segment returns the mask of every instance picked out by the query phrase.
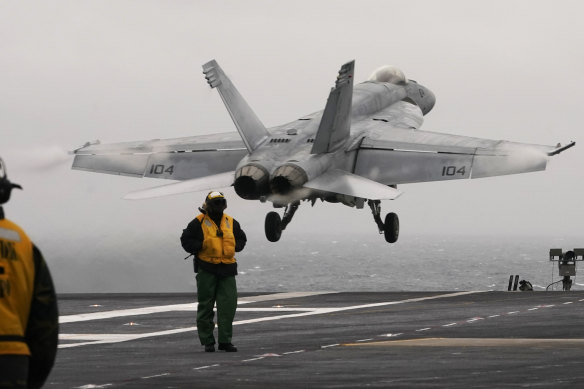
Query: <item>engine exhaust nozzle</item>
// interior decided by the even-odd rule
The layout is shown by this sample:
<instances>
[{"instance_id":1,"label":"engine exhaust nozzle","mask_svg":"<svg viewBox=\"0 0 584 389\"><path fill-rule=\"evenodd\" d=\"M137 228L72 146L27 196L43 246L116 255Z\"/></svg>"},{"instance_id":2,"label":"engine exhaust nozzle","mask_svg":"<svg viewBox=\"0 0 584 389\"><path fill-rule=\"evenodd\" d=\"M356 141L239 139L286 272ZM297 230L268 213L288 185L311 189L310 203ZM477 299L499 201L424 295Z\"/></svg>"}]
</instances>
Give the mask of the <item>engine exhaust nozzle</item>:
<instances>
[{"instance_id":1,"label":"engine exhaust nozzle","mask_svg":"<svg viewBox=\"0 0 584 389\"><path fill-rule=\"evenodd\" d=\"M238 169L235 175L234 187L235 191L241 198L249 200L256 200L269 193L269 172L262 166L254 164L249 164Z\"/></svg>"},{"instance_id":2,"label":"engine exhaust nozzle","mask_svg":"<svg viewBox=\"0 0 584 389\"><path fill-rule=\"evenodd\" d=\"M288 164L278 167L274 172L273 177L270 183L270 187L273 194L285 195L289 193L293 190L302 187L302 185L308 181L308 177L305 171L296 165Z\"/></svg>"}]
</instances>

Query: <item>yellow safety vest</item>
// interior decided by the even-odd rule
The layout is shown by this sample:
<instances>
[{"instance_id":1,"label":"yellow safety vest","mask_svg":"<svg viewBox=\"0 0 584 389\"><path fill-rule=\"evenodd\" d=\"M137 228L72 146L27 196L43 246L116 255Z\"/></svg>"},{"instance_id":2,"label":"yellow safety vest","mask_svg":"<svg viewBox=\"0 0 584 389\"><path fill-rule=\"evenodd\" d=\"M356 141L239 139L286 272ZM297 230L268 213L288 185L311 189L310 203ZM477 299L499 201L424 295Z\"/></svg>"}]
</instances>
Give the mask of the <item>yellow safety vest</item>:
<instances>
[{"instance_id":1,"label":"yellow safety vest","mask_svg":"<svg viewBox=\"0 0 584 389\"><path fill-rule=\"evenodd\" d=\"M196 217L201 224L204 238L202 247L197 254L198 258L206 262L214 264L224 263L225 264L231 264L236 262L235 256L235 238L233 232L233 218L223 213L219 229L210 216L201 214ZM222 237L218 236L218 230L222 232Z\"/></svg>"},{"instance_id":2,"label":"yellow safety vest","mask_svg":"<svg viewBox=\"0 0 584 389\"><path fill-rule=\"evenodd\" d=\"M33 244L21 228L7 219L0 219L0 354L25 355L31 355L24 338L30 311L30 306L34 288L35 269L33 257Z\"/></svg>"}]
</instances>

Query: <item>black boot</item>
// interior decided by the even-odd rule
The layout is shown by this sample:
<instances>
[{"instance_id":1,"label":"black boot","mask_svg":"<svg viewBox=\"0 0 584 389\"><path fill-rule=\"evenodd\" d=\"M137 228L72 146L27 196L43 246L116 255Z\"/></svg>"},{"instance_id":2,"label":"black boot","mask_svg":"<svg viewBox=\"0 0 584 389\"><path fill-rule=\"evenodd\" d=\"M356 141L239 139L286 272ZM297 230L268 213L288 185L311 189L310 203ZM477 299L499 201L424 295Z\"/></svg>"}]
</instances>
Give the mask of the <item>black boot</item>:
<instances>
[{"instance_id":1,"label":"black boot","mask_svg":"<svg viewBox=\"0 0 584 389\"><path fill-rule=\"evenodd\" d=\"M219 343L218 348L218 350L222 350L228 352L237 352L237 348L231 343Z\"/></svg>"},{"instance_id":2,"label":"black boot","mask_svg":"<svg viewBox=\"0 0 584 389\"><path fill-rule=\"evenodd\" d=\"M213 344L209 344L205 345L205 352L215 352L214 342Z\"/></svg>"}]
</instances>

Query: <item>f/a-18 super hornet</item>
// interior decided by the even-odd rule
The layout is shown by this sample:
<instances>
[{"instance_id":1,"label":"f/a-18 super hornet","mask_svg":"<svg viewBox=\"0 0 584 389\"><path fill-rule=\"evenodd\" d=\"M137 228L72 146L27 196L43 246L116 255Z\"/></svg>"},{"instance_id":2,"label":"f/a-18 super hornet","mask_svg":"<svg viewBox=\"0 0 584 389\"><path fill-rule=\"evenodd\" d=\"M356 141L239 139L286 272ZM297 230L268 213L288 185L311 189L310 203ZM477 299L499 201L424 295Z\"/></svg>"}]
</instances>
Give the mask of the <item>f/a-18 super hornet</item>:
<instances>
[{"instance_id":1,"label":"f/a-18 super hornet","mask_svg":"<svg viewBox=\"0 0 584 389\"><path fill-rule=\"evenodd\" d=\"M546 146L460 136L420 130L424 117L435 105L435 96L429 89L406 77L399 69L388 66L381 67L366 81L353 86L354 60L342 66L323 110L301 117L295 121L268 129L261 122L216 61L212 60L202 67L209 86L217 89L235 125L238 132L170 139L108 144L90 143L74 151L73 169L140 177L150 177L181 181L131 193L125 198L136 199L215 189L231 186L242 199L272 202L275 208L285 208L282 218L277 212L268 212L265 221L265 236L272 242L278 241L302 201L314 203L318 200L342 204L360 209L367 203L380 233L392 244L399 238L399 219L395 213L388 213L382 221L380 200L395 199L400 195L397 184L485 177L545 170L548 158L573 146L575 141L563 146Z\"/></svg>"}]
</instances>

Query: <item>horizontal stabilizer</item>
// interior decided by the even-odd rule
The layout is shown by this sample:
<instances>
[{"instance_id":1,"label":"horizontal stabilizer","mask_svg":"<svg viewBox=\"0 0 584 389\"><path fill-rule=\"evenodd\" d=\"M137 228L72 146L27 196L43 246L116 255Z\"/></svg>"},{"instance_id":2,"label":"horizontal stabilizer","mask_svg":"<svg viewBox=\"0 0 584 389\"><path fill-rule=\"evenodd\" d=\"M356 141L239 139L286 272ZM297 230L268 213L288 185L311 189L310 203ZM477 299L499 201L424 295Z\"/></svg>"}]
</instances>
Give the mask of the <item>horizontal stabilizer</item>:
<instances>
[{"instance_id":1,"label":"horizontal stabilizer","mask_svg":"<svg viewBox=\"0 0 584 389\"><path fill-rule=\"evenodd\" d=\"M242 139L250 153L254 150L267 138L269 134L265 127L229 79L215 60L212 60L203 65L203 72L211 88L217 88L220 95Z\"/></svg>"},{"instance_id":2,"label":"horizontal stabilizer","mask_svg":"<svg viewBox=\"0 0 584 389\"><path fill-rule=\"evenodd\" d=\"M304 184L304 187L322 191L330 192L372 200L392 200L400 196L403 193L396 189L379 183L369 179L340 170L334 169L328 171Z\"/></svg>"},{"instance_id":3,"label":"horizontal stabilizer","mask_svg":"<svg viewBox=\"0 0 584 389\"><path fill-rule=\"evenodd\" d=\"M141 190L128 193L123 199L136 200L173 195L194 192L206 191L228 187L233 183L234 175L234 171L188 180L165 185Z\"/></svg>"}]
</instances>

